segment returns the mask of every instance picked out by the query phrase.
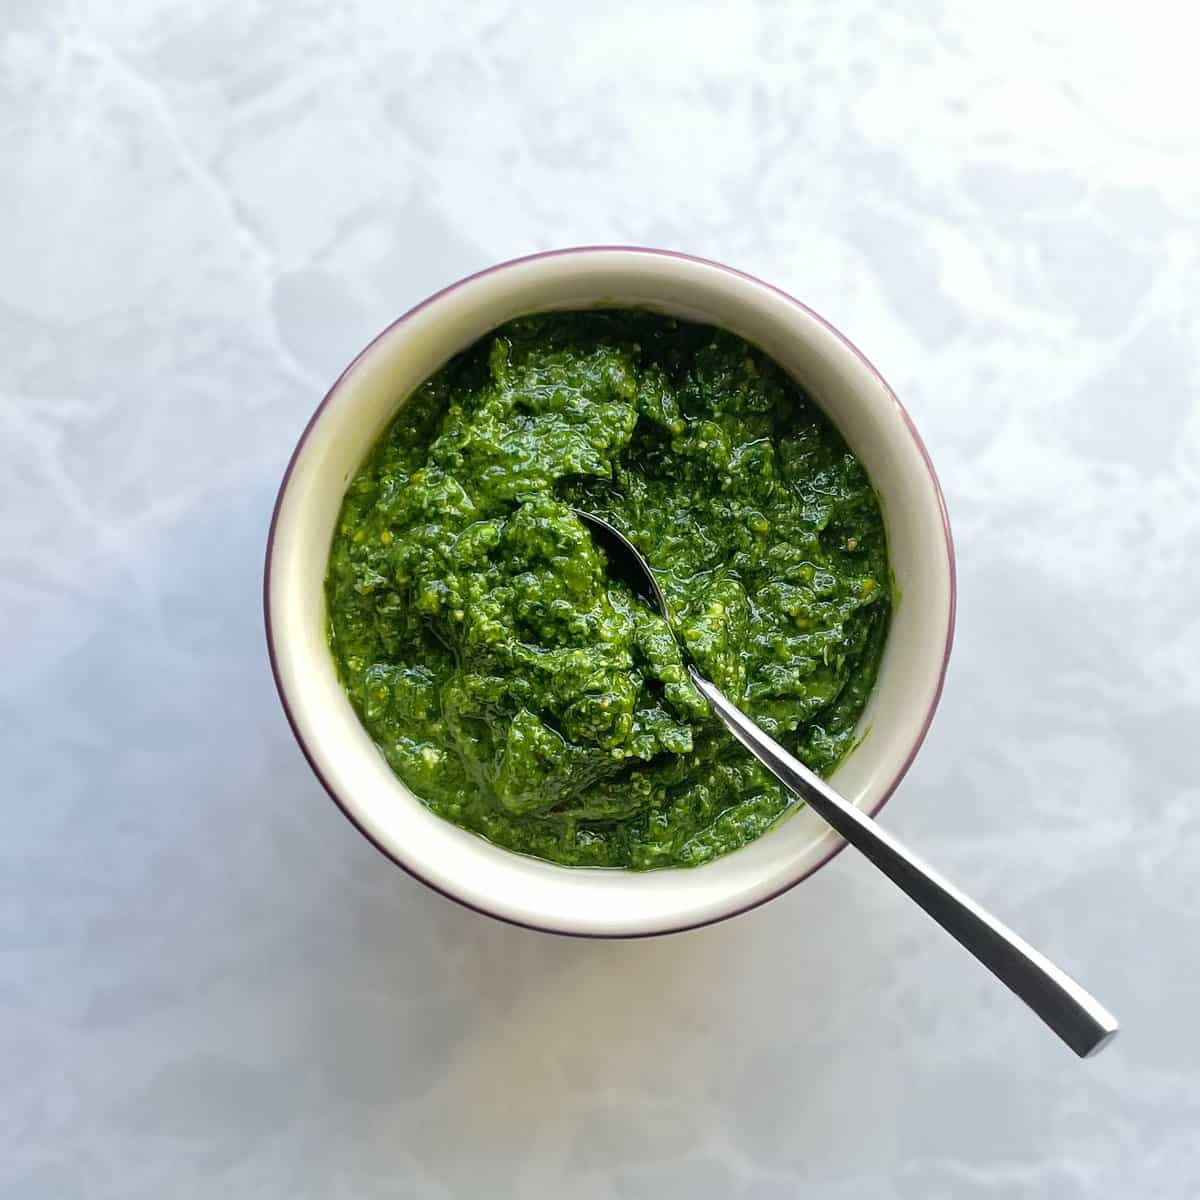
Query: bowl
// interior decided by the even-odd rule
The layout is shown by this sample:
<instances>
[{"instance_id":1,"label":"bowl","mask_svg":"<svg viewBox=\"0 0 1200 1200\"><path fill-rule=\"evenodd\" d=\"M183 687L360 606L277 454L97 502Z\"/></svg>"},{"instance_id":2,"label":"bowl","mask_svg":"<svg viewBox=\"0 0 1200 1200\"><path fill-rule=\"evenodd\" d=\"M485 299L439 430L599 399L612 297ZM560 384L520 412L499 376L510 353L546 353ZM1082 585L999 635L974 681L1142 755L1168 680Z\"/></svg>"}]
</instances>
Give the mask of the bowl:
<instances>
[{"instance_id":1,"label":"bowl","mask_svg":"<svg viewBox=\"0 0 1200 1200\"><path fill-rule=\"evenodd\" d=\"M868 360L822 317L775 287L726 266L672 252L633 247L590 247L537 254L492 267L441 290L390 325L342 372L304 429L281 483L265 553L264 602L268 650L280 698L299 745L325 789L359 830L398 865L444 895L504 921L560 933L606 937L651 935L688 929L741 913L786 891L826 863L845 843L812 812L801 807L751 844L703 866L642 872L560 866L515 854L449 823L426 808L392 772L356 716L338 680L326 639L323 581L332 534L346 487L377 438L411 392L451 357L511 318L539 311L625 305L721 326L759 346L795 378L833 421L868 471L881 500L895 582L896 606L876 685L860 722L860 742L832 775L833 784L858 807L875 814L900 783L926 735L939 698L952 642L955 607L955 570L951 535L941 491L926 449L901 404Z\"/></svg>"}]
</instances>

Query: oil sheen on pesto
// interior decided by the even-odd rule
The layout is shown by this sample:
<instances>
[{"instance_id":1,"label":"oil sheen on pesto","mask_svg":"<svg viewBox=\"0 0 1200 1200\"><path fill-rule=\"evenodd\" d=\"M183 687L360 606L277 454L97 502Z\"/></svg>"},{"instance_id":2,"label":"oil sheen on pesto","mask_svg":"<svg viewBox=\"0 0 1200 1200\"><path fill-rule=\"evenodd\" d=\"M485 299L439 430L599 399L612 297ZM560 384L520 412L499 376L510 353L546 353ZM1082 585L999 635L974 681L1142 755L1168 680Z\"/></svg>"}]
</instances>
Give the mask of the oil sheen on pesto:
<instances>
[{"instance_id":1,"label":"oil sheen on pesto","mask_svg":"<svg viewBox=\"0 0 1200 1200\"><path fill-rule=\"evenodd\" d=\"M419 388L383 434L348 489L333 541L326 582L332 652L354 708L393 770L435 813L502 846L559 863L642 869L703 863L752 841L796 802L718 725L689 681L666 626L615 580L571 506L598 512L632 539L659 574L682 636L702 669L759 723L820 773L828 773L848 750L879 665L890 613L888 556L879 505L865 472L837 432L790 378L761 352L728 332L630 310L534 316L509 323L460 354Z\"/></svg>"}]
</instances>

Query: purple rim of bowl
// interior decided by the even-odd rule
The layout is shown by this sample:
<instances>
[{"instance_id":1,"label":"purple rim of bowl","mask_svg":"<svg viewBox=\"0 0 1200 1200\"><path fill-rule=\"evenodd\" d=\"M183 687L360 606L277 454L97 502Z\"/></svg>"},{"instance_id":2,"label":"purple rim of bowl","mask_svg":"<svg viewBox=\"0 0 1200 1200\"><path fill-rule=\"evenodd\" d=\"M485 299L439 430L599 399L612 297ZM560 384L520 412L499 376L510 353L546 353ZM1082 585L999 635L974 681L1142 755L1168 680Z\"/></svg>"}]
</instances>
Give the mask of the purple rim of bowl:
<instances>
[{"instance_id":1,"label":"purple rim of bowl","mask_svg":"<svg viewBox=\"0 0 1200 1200\"><path fill-rule=\"evenodd\" d=\"M825 856L794 879L764 897L720 915L691 923L635 933L596 933L554 929L519 920L468 901L424 877L420 872L394 855L366 830L322 773L296 721L279 673L271 613L271 570L277 524L295 464L317 422L355 366L378 343L425 308L471 282L521 264L552 258L614 252L683 260L712 268L752 283L779 296L811 317L843 343L873 375L899 412L926 466L939 505L950 581L948 617L943 656L936 687L919 732L904 762L869 813L874 818L888 801L908 771L925 740L941 697L954 638L957 600L956 564L953 539L942 489L927 449L909 414L880 373L855 344L819 314L783 290L752 275L714 261L676 251L637 246L591 245L539 252L499 263L460 279L421 301L382 330L339 375L308 421L289 460L274 505L266 547L263 588L265 630L270 665L281 704L296 741L316 778L347 819L380 853L428 888L464 907L507 924L562 936L608 940L646 938L688 931L740 916L781 896L815 873L848 845L841 839Z\"/></svg>"}]
</instances>

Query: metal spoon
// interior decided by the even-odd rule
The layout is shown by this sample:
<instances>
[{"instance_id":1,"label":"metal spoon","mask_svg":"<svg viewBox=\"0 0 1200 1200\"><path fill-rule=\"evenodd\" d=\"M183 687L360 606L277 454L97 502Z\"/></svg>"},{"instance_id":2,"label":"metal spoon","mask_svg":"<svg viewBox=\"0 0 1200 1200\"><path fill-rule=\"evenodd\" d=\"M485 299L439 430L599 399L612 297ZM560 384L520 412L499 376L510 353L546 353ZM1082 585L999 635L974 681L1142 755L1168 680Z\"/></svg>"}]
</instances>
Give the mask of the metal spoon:
<instances>
[{"instance_id":1,"label":"metal spoon","mask_svg":"<svg viewBox=\"0 0 1200 1200\"><path fill-rule=\"evenodd\" d=\"M1117 1034L1117 1019L1076 982L961 891L921 861L867 815L860 811L763 731L698 670L681 638L674 634L693 682L728 729L769 771L875 865L1021 999L1081 1058L1094 1055ZM649 565L635 547L612 525L591 513L574 510L606 554L611 574L620 578L673 629L666 599Z\"/></svg>"}]
</instances>

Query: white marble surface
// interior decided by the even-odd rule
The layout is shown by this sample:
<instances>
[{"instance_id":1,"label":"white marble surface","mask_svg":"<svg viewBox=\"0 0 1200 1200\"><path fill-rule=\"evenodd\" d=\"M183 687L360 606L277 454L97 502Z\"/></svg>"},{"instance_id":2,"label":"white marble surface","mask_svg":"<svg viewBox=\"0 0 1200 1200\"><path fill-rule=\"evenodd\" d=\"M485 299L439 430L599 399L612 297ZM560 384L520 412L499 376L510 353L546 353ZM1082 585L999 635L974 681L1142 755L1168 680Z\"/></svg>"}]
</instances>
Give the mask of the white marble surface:
<instances>
[{"instance_id":1,"label":"white marble surface","mask_svg":"<svg viewBox=\"0 0 1200 1200\"><path fill-rule=\"evenodd\" d=\"M8 0L0 9L0 625L0 738L6 766L0 881L0 1197L12 1198L477 1197L979 1200L1003 1197L1191 1200L1200 1193L1200 810L1193 751L1200 731L1200 134L1195 22L1184 5L526 5ZM968 959L851 854L762 911L703 932L639 944L582 944L507 928L450 905L395 870L358 836L311 779L279 712L264 658L258 591L269 504L294 439L333 375L381 326L432 290L474 268L534 249L601 240L685 248L759 273L812 303L866 349L911 408L941 470L960 548L960 626L948 689L927 748L886 814L887 822L1077 974L1123 1017L1123 1036L1097 1061L1079 1064Z\"/></svg>"}]
</instances>

